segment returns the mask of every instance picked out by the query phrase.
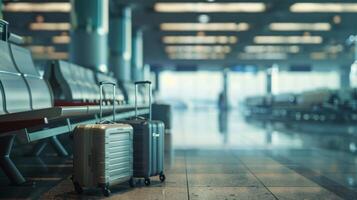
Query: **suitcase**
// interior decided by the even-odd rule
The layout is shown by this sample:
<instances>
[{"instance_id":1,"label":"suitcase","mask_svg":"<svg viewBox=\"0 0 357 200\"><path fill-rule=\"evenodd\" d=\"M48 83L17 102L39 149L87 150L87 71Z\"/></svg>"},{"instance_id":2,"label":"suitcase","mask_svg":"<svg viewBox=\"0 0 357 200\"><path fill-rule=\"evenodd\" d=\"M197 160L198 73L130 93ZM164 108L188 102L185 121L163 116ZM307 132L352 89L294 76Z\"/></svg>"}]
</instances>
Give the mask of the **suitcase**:
<instances>
[{"instance_id":1,"label":"suitcase","mask_svg":"<svg viewBox=\"0 0 357 200\"><path fill-rule=\"evenodd\" d=\"M135 82L135 96L137 97L138 86L138 85L143 84L148 84L149 86L149 119L138 118L137 113L137 98L135 102L135 119L131 120L121 121L124 123L130 124L134 130L134 157L133 176L136 178L144 178L144 182L147 186L151 184L150 177L155 176L159 176L161 182L164 182L166 178L164 172L164 133L165 127L163 122L159 121L155 121L151 120L152 113L151 110L151 81L141 81L139 82Z\"/></svg>"},{"instance_id":2,"label":"suitcase","mask_svg":"<svg viewBox=\"0 0 357 200\"><path fill-rule=\"evenodd\" d=\"M74 169L72 179L76 193L83 193L83 187L93 188L98 187L102 188L102 191L105 196L109 196L111 192L109 188L110 186L128 181L130 186L134 186L133 173L133 128L127 124L119 124L115 123L115 105L113 102L113 122L102 122L102 98L103 86L108 84L113 85L113 92L115 89L115 84L101 81L100 86L101 97L100 102L100 121L96 124L79 125L74 130L74 157L73 161ZM115 91L113 97L115 99Z\"/></svg>"},{"instance_id":3,"label":"suitcase","mask_svg":"<svg viewBox=\"0 0 357 200\"><path fill-rule=\"evenodd\" d=\"M159 103L154 103L152 106L152 116L153 120L156 120L163 121L165 126L165 129L171 129L171 105L167 104Z\"/></svg>"}]
</instances>

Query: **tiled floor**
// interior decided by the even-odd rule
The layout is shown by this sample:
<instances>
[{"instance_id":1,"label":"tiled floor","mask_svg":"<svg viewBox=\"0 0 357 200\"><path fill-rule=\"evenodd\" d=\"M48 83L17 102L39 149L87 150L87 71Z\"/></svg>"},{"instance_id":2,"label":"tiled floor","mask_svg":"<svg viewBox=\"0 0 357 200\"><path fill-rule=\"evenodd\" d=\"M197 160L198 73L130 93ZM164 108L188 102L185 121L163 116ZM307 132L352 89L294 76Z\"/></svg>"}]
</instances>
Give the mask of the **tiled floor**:
<instances>
[{"instance_id":1,"label":"tiled floor","mask_svg":"<svg viewBox=\"0 0 357 200\"><path fill-rule=\"evenodd\" d=\"M165 166L166 182L161 184L158 178L153 178L152 184L149 188L139 181L137 187L133 189L126 185L120 185L112 188L112 195L109 199L179 199L200 199L204 200L215 199L254 199L260 200L265 199L357 199L357 157L350 148L355 141L354 136L350 134L340 133L325 135L307 132L290 131L265 124L248 124L240 116L238 112L233 112L223 117L215 111L175 112L172 133L166 136ZM18 157L15 161L27 177L36 180L37 184L34 188L9 186L6 178L0 176L0 198L82 199L98 199L103 198L99 190L87 190L81 197L74 192L70 177L72 167L70 158L53 158L44 157L35 161L31 158ZM336 143L326 142L330 138L343 137L343 142L330 139Z\"/></svg>"}]
</instances>

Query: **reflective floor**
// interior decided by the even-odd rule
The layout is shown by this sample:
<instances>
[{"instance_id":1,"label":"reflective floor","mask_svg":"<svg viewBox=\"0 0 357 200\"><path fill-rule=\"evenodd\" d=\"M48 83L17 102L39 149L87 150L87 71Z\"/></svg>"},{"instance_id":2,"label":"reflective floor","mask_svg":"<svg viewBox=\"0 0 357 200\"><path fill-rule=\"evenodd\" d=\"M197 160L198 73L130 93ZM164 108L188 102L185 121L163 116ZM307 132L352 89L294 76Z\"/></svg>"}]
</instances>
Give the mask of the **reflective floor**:
<instances>
[{"instance_id":1,"label":"reflective floor","mask_svg":"<svg viewBox=\"0 0 357 200\"><path fill-rule=\"evenodd\" d=\"M220 113L215 110L194 110L192 111L175 111L173 119L173 128L170 134L166 134L165 171L167 179L165 183L160 183L157 177L153 179L152 186L148 187L139 181L136 188L132 189L126 185L120 185L113 188L111 199L234 199L357 199L357 156L353 153L357 151L357 141L354 131L355 127L327 127L325 132L322 125L287 124L276 124L253 121L247 122L238 112ZM0 175L0 198L85 199L96 199L103 198L99 190L89 190L79 197L74 191L70 179L72 164L71 158L61 158L42 156L42 159L18 157L16 162L27 178L37 181L36 187L17 187L9 186L6 178ZM345 132L341 130L351 130Z\"/></svg>"}]
</instances>

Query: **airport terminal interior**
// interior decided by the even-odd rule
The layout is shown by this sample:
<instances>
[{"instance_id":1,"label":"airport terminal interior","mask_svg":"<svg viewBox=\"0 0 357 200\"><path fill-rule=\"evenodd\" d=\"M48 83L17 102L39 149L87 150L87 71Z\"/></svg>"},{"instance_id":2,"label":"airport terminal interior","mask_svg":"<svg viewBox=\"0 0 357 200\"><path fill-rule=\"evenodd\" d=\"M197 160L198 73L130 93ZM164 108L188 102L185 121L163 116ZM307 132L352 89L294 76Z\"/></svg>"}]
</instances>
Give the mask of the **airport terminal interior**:
<instances>
[{"instance_id":1,"label":"airport terminal interior","mask_svg":"<svg viewBox=\"0 0 357 200\"><path fill-rule=\"evenodd\" d=\"M0 0L0 199L84 199L155 200L325 200L357 200L357 0L108 0Z\"/></svg>"}]
</instances>

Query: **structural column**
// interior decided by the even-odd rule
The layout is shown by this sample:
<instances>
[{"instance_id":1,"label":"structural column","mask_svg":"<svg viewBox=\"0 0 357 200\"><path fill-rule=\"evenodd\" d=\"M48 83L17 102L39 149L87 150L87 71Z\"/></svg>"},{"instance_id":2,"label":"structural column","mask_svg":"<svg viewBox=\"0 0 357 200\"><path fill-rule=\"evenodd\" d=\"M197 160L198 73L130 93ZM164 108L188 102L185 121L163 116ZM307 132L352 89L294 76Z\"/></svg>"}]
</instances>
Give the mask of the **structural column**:
<instances>
[{"instance_id":1,"label":"structural column","mask_svg":"<svg viewBox=\"0 0 357 200\"><path fill-rule=\"evenodd\" d=\"M131 64L132 52L131 47L132 43L132 39L131 10L128 6L118 11L110 14L109 27L109 40L108 38L109 46L109 63L110 69L114 74L119 81L126 82L131 80L131 70L130 68Z\"/></svg>"},{"instance_id":2,"label":"structural column","mask_svg":"<svg viewBox=\"0 0 357 200\"><path fill-rule=\"evenodd\" d=\"M160 70L155 70L154 74L155 72L155 89L153 89L157 92L161 91L160 90Z\"/></svg>"},{"instance_id":3,"label":"structural column","mask_svg":"<svg viewBox=\"0 0 357 200\"><path fill-rule=\"evenodd\" d=\"M143 67L143 80L151 80L151 66L149 64L145 64Z\"/></svg>"},{"instance_id":4,"label":"structural column","mask_svg":"<svg viewBox=\"0 0 357 200\"><path fill-rule=\"evenodd\" d=\"M271 95L272 93L272 68L268 68L266 71L266 93L267 95Z\"/></svg>"},{"instance_id":5,"label":"structural column","mask_svg":"<svg viewBox=\"0 0 357 200\"><path fill-rule=\"evenodd\" d=\"M350 81L351 83L350 75L352 75L351 72L351 67L349 66L342 66L339 71L340 77L340 89L349 89L350 87Z\"/></svg>"},{"instance_id":6,"label":"structural column","mask_svg":"<svg viewBox=\"0 0 357 200\"><path fill-rule=\"evenodd\" d=\"M279 87L278 89L279 83L278 84L279 78L278 80L279 72L279 66L277 64L273 64L272 67L268 68L266 72L266 92L268 95L273 94L277 94L279 91Z\"/></svg>"},{"instance_id":7,"label":"structural column","mask_svg":"<svg viewBox=\"0 0 357 200\"><path fill-rule=\"evenodd\" d=\"M71 32L70 55L70 62L90 68L96 71L107 72L107 46L108 24L108 8L109 10L108 0L71 0L72 7L71 16Z\"/></svg>"},{"instance_id":8,"label":"structural column","mask_svg":"<svg viewBox=\"0 0 357 200\"><path fill-rule=\"evenodd\" d=\"M131 74L131 79L134 81L138 81L143 80L144 76L143 61L143 32L142 30L138 30L134 33L132 43L132 55Z\"/></svg>"},{"instance_id":9,"label":"structural column","mask_svg":"<svg viewBox=\"0 0 357 200\"><path fill-rule=\"evenodd\" d=\"M3 19L3 13L2 15L3 10L2 12L3 8L3 2L4 1L0 0L0 19Z\"/></svg>"},{"instance_id":10,"label":"structural column","mask_svg":"<svg viewBox=\"0 0 357 200\"><path fill-rule=\"evenodd\" d=\"M223 71L223 92L222 90L223 100L222 98L223 102L222 102L223 104L223 109L227 110L228 108L228 104L229 106L228 101L228 78L229 68L225 68Z\"/></svg>"}]
</instances>

